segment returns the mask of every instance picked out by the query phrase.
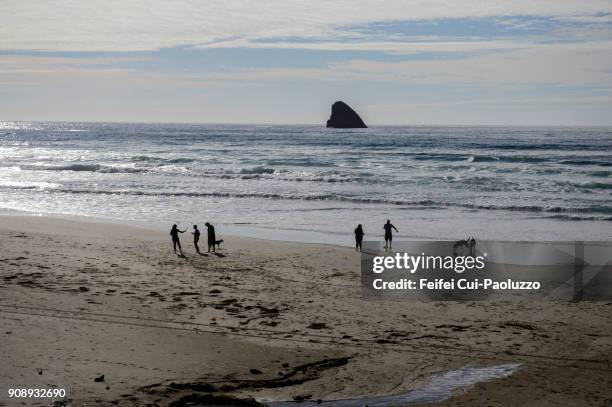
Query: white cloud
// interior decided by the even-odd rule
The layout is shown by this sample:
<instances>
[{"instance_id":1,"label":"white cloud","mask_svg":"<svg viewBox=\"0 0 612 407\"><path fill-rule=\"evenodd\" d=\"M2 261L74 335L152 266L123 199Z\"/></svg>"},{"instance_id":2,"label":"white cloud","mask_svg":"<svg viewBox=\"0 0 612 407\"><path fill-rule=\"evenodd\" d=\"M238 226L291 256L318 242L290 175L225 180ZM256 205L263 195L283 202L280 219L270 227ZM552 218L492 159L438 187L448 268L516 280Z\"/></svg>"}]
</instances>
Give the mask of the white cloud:
<instances>
[{"instance_id":1,"label":"white cloud","mask_svg":"<svg viewBox=\"0 0 612 407\"><path fill-rule=\"evenodd\" d=\"M243 69L200 75L192 77L209 81L244 82L266 81L270 82L307 80L344 82L351 81L390 82L406 84L435 85L507 86L526 85L596 86L602 89L612 87L612 70L607 67L612 66L612 42L595 43L559 44L517 49L511 52L478 54L460 59L412 60L397 62L389 62L369 60L352 60L330 64L323 68L285 68Z\"/></svg>"},{"instance_id":2,"label":"white cloud","mask_svg":"<svg viewBox=\"0 0 612 407\"><path fill-rule=\"evenodd\" d=\"M342 50L357 51L375 51L406 55L428 52L469 52L493 50L499 51L538 46L538 44L528 43L518 41L498 40L484 41L480 40L466 41L426 41L422 42L404 41L381 41L373 42L368 40L356 42L329 41L323 42L283 42L263 43L253 42L246 39L222 41L204 46L199 46L195 48L238 48L242 47L266 49L287 49L294 48L308 50L315 50L338 51Z\"/></svg>"},{"instance_id":3,"label":"white cloud","mask_svg":"<svg viewBox=\"0 0 612 407\"><path fill-rule=\"evenodd\" d=\"M142 83L144 87L185 87L235 86L240 83L274 83L312 81L348 82L353 81L378 82L394 82L400 84L437 85L504 86L529 85L595 86L603 90L612 88L612 71L608 67L612 66L612 42L576 43L532 46L499 53L479 53L459 59L413 60L394 62L356 59L333 63L319 68L267 68L253 69L242 67L210 72L202 72L174 70L151 71L123 68L116 64L137 60L139 58L76 58L11 55L0 56L0 79L12 78L18 83L62 78L67 81L89 75L99 78L105 75L120 75L136 84Z\"/></svg>"},{"instance_id":4,"label":"white cloud","mask_svg":"<svg viewBox=\"0 0 612 407\"><path fill-rule=\"evenodd\" d=\"M89 71L96 70L126 70L123 68L117 68L116 65L139 61L144 61L148 58L120 57L100 57L74 58L50 56L10 55L0 55L0 75L11 72L18 73L18 72L41 73L79 72L85 70Z\"/></svg>"},{"instance_id":5,"label":"white cloud","mask_svg":"<svg viewBox=\"0 0 612 407\"><path fill-rule=\"evenodd\" d=\"M94 1L0 0L0 50L101 51L153 50L178 46L201 48L285 48L319 50L381 51L401 55L390 60L352 59L316 67L250 69L248 63L208 65L188 60L167 61L164 53L153 54L161 63L132 64L136 58L85 54L66 57L42 53L17 53L0 55L0 81L3 93L0 106L7 117L28 119L232 121L238 108L242 120L259 122L276 121L319 121L321 101L338 97L360 99L375 123L396 123L400 121L438 123L491 122L493 116L506 123L609 123L609 108L612 95L612 33L610 26L612 6L611 0L417 0L405 1L343 0L322 2L285 0L197 1ZM520 24L524 15L555 17L549 21L572 22L557 28L569 31L573 43L551 43L549 38L464 38L457 42L441 37L415 37L355 30L359 27L372 22L464 17L517 16L516 20L498 19L502 23ZM434 60L411 58L407 56L426 52L453 54L453 58ZM429 89L419 95L410 94L412 90ZM388 89L402 88L398 95ZM301 103L285 102L298 97Z\"/></svg>"},{"instance_id":6,"label":"white cloud","mask_svg":"<svg viewBox=\"0 0 612 407\"><path fill-rule=\"evenodd\" d=\"M612 86L612 71L608 67L612 66L612 42L572 44L562 44L518 50L506 53L485 54L463 59L406 61L400 62L387 62L356 60L334 64L332 69L356 75L370 76L382 80L409 83L443 84L443 83L491 85L539 84L574 86L580 85L595 86Z\"/></svg>"},{"instance_id":7,"label":"white cloud","mask_svg":"<svg viewBox=\"0 0 612 407\"><path fill-rule=\"evenodd\" d=\"M105 0L90 1L74 0L51 1L45 0L3 0L0 4L0 49L9 50L25 49L69 51L73 50L90 51L112 50L116 51L147 50L186 45L203 45L212 46L217 42L233 43L226 40L237 40L236 44L251 46L254 39L291 37L312 38L327 38L351 34L343 31L342 27L380 21L391 21L453 17L475 17L509 15L547 15L571 18L588 18L599 13L612 12L612 3L608 0L487 0L410 0L345 0L327 1L265 0L202 1L190 0L179 1L143 0L139 1Z\"/></svg>"}]
</instances>

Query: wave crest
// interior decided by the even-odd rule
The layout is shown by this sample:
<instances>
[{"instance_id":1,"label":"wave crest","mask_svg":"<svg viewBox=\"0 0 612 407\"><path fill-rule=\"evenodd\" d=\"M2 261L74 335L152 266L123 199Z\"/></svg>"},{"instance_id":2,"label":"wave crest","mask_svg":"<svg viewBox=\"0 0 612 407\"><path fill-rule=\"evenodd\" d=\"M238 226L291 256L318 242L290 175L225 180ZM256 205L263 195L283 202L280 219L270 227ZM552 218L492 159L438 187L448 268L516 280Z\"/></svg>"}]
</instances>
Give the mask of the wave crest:
<instances>
[{"instance_id":1,"label":"wave crest","mask_svg":"<svg viewBox=\"0 0 612 407\"><path fill-rule=\"evenodd\" d=\"M68 165L56 165L48 166L26 165L19 166L20 170L41 171L63 171L86 172L113 173L135 173L146 172L146 169L130 167L120 167L108 166L97 164L70 164Z\"/></svg>"},{"instance_id":2,"label":"wave crest","mask_svg":"<svg viewBox=\"0 0 612 407\"><path fill-rule=\"evenodd\" d=\"M534 212L556 214L612 214L612 207L598 205L577 207L572 207L537 205L511 205L477 204L439 201L426 199L418 200L410 200L386 198L374 198L354 197L329 193L305 195L293 195L274 193L260 193L208 192L160 192L125 190L94 190L72 189L55 189L48 192L79 194L129 195L138 196L185 197L246 198L315 201L328 201L347 202L359 204L375 204L401 206L411 209L430 208L434 209L449 208L462 208L466 209L516 211L521 212Z\"/></svg>"}]
</instances>

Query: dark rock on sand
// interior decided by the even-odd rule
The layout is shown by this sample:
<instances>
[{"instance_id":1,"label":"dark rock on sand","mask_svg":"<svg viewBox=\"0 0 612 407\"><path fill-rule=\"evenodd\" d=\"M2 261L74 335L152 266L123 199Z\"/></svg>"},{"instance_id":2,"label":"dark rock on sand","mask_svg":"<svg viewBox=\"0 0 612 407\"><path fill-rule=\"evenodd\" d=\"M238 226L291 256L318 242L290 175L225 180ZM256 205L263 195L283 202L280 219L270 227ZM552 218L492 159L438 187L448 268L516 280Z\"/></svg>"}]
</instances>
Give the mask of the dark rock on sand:
<instances>
[{"instance_id":1,"label":"dark rock on sand","mask_svg":"<svg viewBox=\"0 0 612 407\"><path fill-rule=\"evenodd\" d=\"M327 122L327 128L368 128L358 114L350 107L345 103L341 101L336 101L332 106L332 110L330 118Z\"/></svg>"},{"instance_id":2,"label":"dark rock on sand","mask_svg":"<svg viewBox=\"0 0 612 407\"><path fill-rule=\"evenodd\" d=\"M216 392L218 389L211 384L207 383L179 383L171 382L168 387L175 389L181 389L181 390L185 389L202 392Z\"/></svg>"},{"instance_id":3,"label":"dark rock on sand","mask_svg":"<svg viewBox=\"0 0 612 407\"><path fill-rule=\"evenodd\" d=\"M224 406L258 407L266 407L266 405L258 402L252 398L240 398L227 395L214 395L210 394L200 395L195 393L174 401L167 406L172 407L181 407L191 405Z\"/></svg>"},{"instance_id":4,"label":"dark rock on sand","mask_svg":"<svg viewBox=\"0 0 612 407\"><path fill-rule=\"evenodd\" d=\"M308 329L324 329L328 328L326 324L327 323L316 322L314 322L307 326Z\"/></svg>"},{"instance_id":5,"label":"dark rock on sand","mask_svg":"<svg viewBox=\"0 0 612 407\"><path fill-rule=\"evenodd\" d=\"M99 377L94 378L94 381L97 382L104 382L105 378L104 379L104 375L102 375Z\"/></svg>"},{"instance_id":6,"label":"dark rock on sand","mask_svg":"<svg viewBox=\"0 0 612 407\"><path fill-rule=\"evenodd\" d=\"M200 393L182 397L169 404L163 405L180 407L197 404L210 406L214 405L221 406L264 406L251 399L223 398L232 396L221 395L215 396L211 394L202 395L201 392L212 393L226 393L266 388L267 389L295 386L311 381L319 379L326 370L341 367L347 365L350 359L349 357L341 357L321 360L294 367L285 373L279 372L282 376L271 378L237 380L231 379L226 383L216 386L206 383L172 383L168 386L158 382L140 389L150 394L165 395L174 398L178 397L177 391L191 391ZM251 372L255 371L262 372L254 368Z\"/></svg>"}]
</instances>

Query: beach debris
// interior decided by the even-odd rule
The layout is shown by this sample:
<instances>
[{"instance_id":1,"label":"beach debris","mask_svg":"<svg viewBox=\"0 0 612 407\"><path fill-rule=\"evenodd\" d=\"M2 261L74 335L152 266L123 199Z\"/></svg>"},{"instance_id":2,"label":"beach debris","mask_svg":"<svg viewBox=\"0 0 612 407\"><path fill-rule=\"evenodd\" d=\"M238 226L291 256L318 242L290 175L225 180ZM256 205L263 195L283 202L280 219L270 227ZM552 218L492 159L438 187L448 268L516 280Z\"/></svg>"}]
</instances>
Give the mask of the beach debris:
<instances>
[{"instance_id":1,"label":"beach debris","mask_svg":"<svg viewBox=\"0 0 612 407\"><path fill-rule=\"evenodd\" d=\"M506 322L499 323L498 326L502 328L519 328L527 330L535 330L536 328L535 326L527 323L512 321L504 321Z\"/></svg>"},{"instance_id":2,"label":"beach debris","mask_svg":"<svg viewBox=\"0 0 612 407\"><path fill-rule=\"evenodd\" d=\"M462 332L472 327L471 325L466 325L446 324L441 324L443 325L438 325L434 327L437 329L444 329L442 328L450 329L454 331Z\"/></svg>"},{"instance_id":3,"label":"beach debris","mask_svg":"<svg viewBox=\"0 0 612 407\"><path fill-rule=\"evenodd\" d=\"M258 305L255 307L259 309L261 314L264 315L264 314L267 316L276 316L281 313L280 312L278 308L269 308L259 305Z\"/></svg>"},{"instance_id":4,"label":"beach debris","mask_svg":"<svg viewBox=\"0 0 612 407\"><path fill-rule=\"evenodd\" d=\"M94 378L94 382L104 382L105 378L104 375L101 375L101 376Z\"/></svg>"},{"instance_id":5,"label":"beach debris","mask_svg":"<svg viewBox=\"0 0 612 407\"><path fill-rule=\"evenodd\" d=\"M325 324L327 323L318 322L314 322L307 326L308 329L326 329L329 327Z\"/></svg>"},{"instance_id":6,"label":"beach debris","mask_svg":"<svg viewBox=\"0 0 612 407\"><path fill-rule=\"evenodd\" d=\"M195 394L191 394L169 404L168 407L180 407L188 405L225 406L257 407L266 407L266 405L258 402L253 398L239 398L227 395L217 395L209 394L203 395Z\"/></svg>"},{"instance_id":7,"label":"beach debris","mask_svg":"<svg viewBox=\"0 0 612 407\"><path fill-rule=\"evenodd\" d=\"M395 344L399 342L387 339L377 339L375 342L378 344Z\"/></svg>"},{"instance_id":8,"label":"beach debris","mask_svg":"<svg viewBox=\"0 0 612 407\"><path fill-rule=\"evenodd\" d=\"M143 387L141 390L151 394L160 394L161 388L165 387L173 392L179 390L214 393L215 392L231 392L239 390L267 388L271 389L276 388L294 386L320 378L322 373L326 370L341 367L347 365L350 359L349 357L342 357L340 358L330 358L293 367L290 370L278 377L272 378L262 378L257 380L252 378L243 380L233 380L230 382L216 386L211 385L205 382L185 383L177 383L173 382L169 384L157 383ZM264 373L257 369L251 369L251 374L261 374ZM247 405L249 404L229 403L224 405L228 406L233 405ZM189 404L171 404L168 406L183 406ZM204 403L200 402L200 404L211 405Z\"/></svg>"},{"instance_id":9,"label":"beach debris","mask_svg":"<svg viewBox=\"0 0 612 407\"><path fill-rule=\"evenodd\" d=\"M251 370L250 368L250 373L253 374L258 375L263 373L262 371L258 369L252 368Z\"/></svg>"},{"instance_id":10,"label":"beach debris","mask_svg":"<svg viewBox=\"0 0 612 407\"><path fill-rule=\"evenodd\" d=\"M213 385L208 383L178 383L172 382L167 386L174 389L179 389L181 390L186 389L194 391L207 392L215 392L219 390Z\"/></svg>"}]
</instances>

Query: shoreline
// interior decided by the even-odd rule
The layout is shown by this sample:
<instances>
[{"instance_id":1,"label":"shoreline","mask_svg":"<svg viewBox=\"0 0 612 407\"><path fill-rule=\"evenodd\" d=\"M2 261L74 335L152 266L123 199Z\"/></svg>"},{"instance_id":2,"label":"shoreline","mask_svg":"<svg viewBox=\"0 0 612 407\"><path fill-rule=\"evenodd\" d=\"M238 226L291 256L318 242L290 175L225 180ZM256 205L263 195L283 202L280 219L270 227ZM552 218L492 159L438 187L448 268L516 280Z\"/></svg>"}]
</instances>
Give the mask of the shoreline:
<instances>
[{"instance_id":1,"label":"shoreline","mask_svg":"<svg viewBox=\"0 0 612 407\"><path fill-rule=\"evenodd\" d=\"M274 242L320 246L327 246L348 249L354 249L354 238L350 231L344 234L299 230L280 229L272 227L251 227L255 230L250 233L225 233L217 235L229 238L258 240L272 243ZM4 217L11 217L44 218L98 224L114 225L141 229L152 232L165 234L172 223L153 222L129 220L119 218L103 217L58 213L32 212L12 209L0 208L0 219ZM432 236L406 236L394 234L394 239L398 241L451 241L460 240L463 238L449 239L436 238ZM523 243L532 241L524 239L513 240L495 239L487 239L486 242L504 242ZM220 224L221 231L230 230L238 231L247 229L234 225ZM537 243L546 244L564 243L568 241L554 240L538 240ZM612 240L599 239L595 240L571 239L570 241L588 241L606 243L612 243ZM347 244L341 244L329 236L345 236ZM384 233L380 233L374 241L384 242ZM187 234L193 224L179 224L179 228L183 227L187 228ZM291 234L297 234L301 239L285 238ZM313 236L328 236L320 241ZM189 235L185 235L181 241L188 240ZM269 236L275 233L280 236L276 238ZM203 221L199 227L202 229ZM364 238L364 242L370 240ZM266 237L262 237L262 232Z\"/></svg>"},{"instance_id":2,"label":"shoreline","mask_svg":"<svg viewBox=\"0 0 612 407\"><path fill-rule=\"evenodd\" d=\"M267 241L272 242L283 242L299 244L332 246L345 248L352 247L353 236L349 233L342 235L347 237L346 241L351 243L345 245L337 243L337 239L331 236L340 236L339 234L301 230L289 230L273 228L257 227L250 227L254 230L249 233L232 233L231 231L244 231L250 228L247 226L243 227L235 225L229 225L221 224L222 230L230 230L228 234L223 233L223 236ZM0 218L7 216L17 216L60 219L78 221L88 223L96 223L116 225L143 229L156 232L166 232L170 227L172 223L168 223L154 222L128 220L119 218L103 217L57 213L32 212L12 209L0 208ZM301 237L297 239L286 239L291 234ZM191 228L193 225L185 223L184 227ZM272 238L274 234L279 235L279 238ZM261 237L262 234L268 237Z\"/></svg>"},{"instance_id":3,"label":"shoreline","mask_svg":"<svg viewBox=\"0 0 612 407\"><path fill-rule=\"evenodd\" d=\"M19 217L53 219L98 224L114 225L124 227L143 229L147 231L159 233L165 233L168 228L172 225L168 222L167 227L152 222L128 220L117 218L89 216L58 213L50 213L32 212L2 208L0 211L0 219L4 217ZM328 246L343 248L355 248L350 244L344 245L331 242L320 242L313 239L301 240L291 240L270 238L254 236L255 233L251 234L242 234L222 233L224 237L231 238L259 240L269 242L280 242L298 244ZM221 225L223 230L240 228L233 225ZM282 230L283 235L295 232L290 230ZM186 224L187 233L192 226ZM349 240L353 238L348 232L347 235ZM278 229L270 228L269 231L278 231ZM312 232L322 235L327 235L326 233ZM189 237L187 235L180 241L184 241ZM302 231L308 234L308 231Z\"/></svg>"},{"instance_id":4,"label":"shoreline","mask_svg":"<svg viewBox=\"0 0 612 407\"><path fill-rule=\"evenodd\" d=\"M522 363L523 369L507 378L485 382L436 405L515 405L535 399L582 403L586 394L593 404L612 397L612 335L609 303L539 303L502 301L482 303L363 301L360 291L359 256L352 248L233 237L222 245L219 256L194 256L189 237L182 240L187 260L174 256L167 233L128 225L86 222L82 219L0 215L0 316L3 322L4 367L0 369L1 382L64 382L71 390L70 398L76 406L84 402L166 405L192 393L229 394L234 397L267 400L317 399L330 400L405 393L423 386L434 374L468 366L489 366L504 363ZM517 392L511 404L507 392ZM104 383L93 381L104 373Z\"/></svg>"}]
</instances>

